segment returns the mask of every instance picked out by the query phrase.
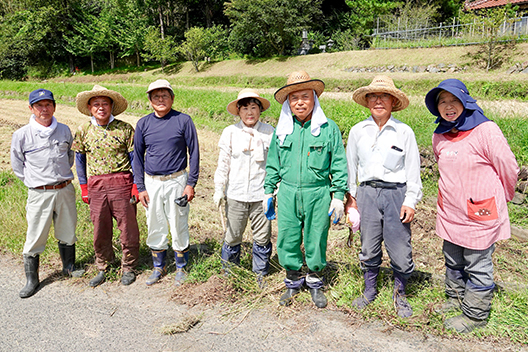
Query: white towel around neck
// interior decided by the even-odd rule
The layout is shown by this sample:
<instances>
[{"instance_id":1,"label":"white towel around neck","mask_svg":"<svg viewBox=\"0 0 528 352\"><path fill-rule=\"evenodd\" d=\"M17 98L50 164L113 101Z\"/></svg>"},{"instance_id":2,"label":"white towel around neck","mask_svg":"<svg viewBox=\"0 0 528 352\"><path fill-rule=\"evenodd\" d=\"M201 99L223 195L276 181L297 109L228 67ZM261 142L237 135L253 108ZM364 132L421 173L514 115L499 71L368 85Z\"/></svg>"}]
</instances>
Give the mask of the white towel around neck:
<instances>
[{"instance_id":1,"label":"white towel around neck","mask_svg":"<svg viewBox=\"0 0 528 352\"><path fill-rule=\"evenodd\" d=\"M49 137L54 131L55 130L57 126L57 122L56 118L52 115L52 123L48 126L44 126L36 121L36 117L33 113L30 118L29 125L33 128L38 132L40 137L45 138Z\"/></svg>"},{"instance_id":2,"label":"white towel around neck","mask_svg":"<svg viewBox=\"0 0 528 352\"><path fill-rule=\"evenodd\" d=\"M281 146L284 141L285 137L293 132L293 118L288 97L282 106L280 117L276 129L276 134L279 139ZM327 118L322 109L319 102L317 95L315 91L313 91L314 99L314 107L312 112L311 125L311 134L314 136L318 136L320 133L320 128L323 124L327 123Z\"/></svg>"}]
</instances>

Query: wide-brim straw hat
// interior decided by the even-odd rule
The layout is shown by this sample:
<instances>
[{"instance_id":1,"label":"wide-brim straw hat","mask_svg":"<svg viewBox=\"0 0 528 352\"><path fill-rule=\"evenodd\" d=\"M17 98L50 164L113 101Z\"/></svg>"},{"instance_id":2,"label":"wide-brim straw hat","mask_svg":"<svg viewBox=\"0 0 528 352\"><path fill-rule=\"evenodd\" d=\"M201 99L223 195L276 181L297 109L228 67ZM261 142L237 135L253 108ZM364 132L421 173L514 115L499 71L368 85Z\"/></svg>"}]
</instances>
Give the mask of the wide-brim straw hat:
<instances>
[{"instance_id":1,"label":"wide-brim straw hat","mask_svg":"<svg viewBox=\"0 0 528 352\"><path fill-rule=\"evenodd\" d=\"M311 79L307 72L303 71L297 71L290 74L287 80L287 84L276 91L274 95L275 99L282 105L290 93L303 90L309 89L313 89L316 93L318 97L323 93L325 86L324 82L318 79Z\"/></svg>"},{"instance_id":2,"label":"wide-brim straw hat","mask_svg":"<svg viewBox=\"0 0 528 352\"><path fill-rule=\"evenodd\" d=\"M266 110L270 107L270 103L267 99L260 97L256 90L247 88L240 91L236 100L234 100L227 105L227 111L231 114L237 116L239 115L237 107L237 103L241 100L247 98L253 98L259 100L262 105L262 111Z\"/></svg>"},{"instance_id":3,"label":"wide-brim straw hat","mask_svg":"<svg viewBox=\"0 0 528 352\"><path fill-rule=\"evenodd\" d=\"M385 93L389 94L394 97L396 101L391 111L399 111L405 109L409 104L409 100L407 96L402 91L395 87L393 80L389 77L385 75L380 75L376 76L368 86L361 87L357 89L353 92L353 100L357 103L363 106L368 108L368 103L366 95L372 93Z\"/></svg>"},{"instance_id":4,"label":"wide-brim straw hat","mask_svg":"<svg viewBox=\"0 0 528 352\"><path fill-rule=\"evenodd\" d=\"M113 100L113 106L112 113L115 117L120 114L126 110L128 105L127 101L120 93L108 89L99 85L95 85L92 90L88 91L84 91L77 94L76 99L76 106L79 111L84 114L90 116L92 115L88 105L89 100L94 97L107 97Z\"/></svg>"}]
</instances>

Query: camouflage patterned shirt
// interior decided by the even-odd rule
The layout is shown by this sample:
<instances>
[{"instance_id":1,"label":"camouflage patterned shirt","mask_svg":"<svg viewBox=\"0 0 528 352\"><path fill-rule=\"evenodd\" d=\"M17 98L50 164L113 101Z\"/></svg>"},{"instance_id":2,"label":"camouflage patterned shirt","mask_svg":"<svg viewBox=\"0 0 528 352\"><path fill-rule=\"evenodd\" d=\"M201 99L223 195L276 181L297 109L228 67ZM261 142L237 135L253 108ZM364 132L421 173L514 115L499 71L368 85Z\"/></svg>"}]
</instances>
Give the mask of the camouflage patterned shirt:
<instances>
[{"instance_id":1,"label":"camouflage patterned shirt","mask_svg":"<svg viewBox=\"0 0 528 352\"><path fill-rule=\"evenodd\" d=\"M82 154L86 154L87 161L88 177L97 175L101 175L120 172L131 171L131 164L128 153L133 152L133 143L134 129L129 123L116 119L106 126L94 126L90 121L81 125L76 132L71 149Z\"/></svg>"}]
</instances>

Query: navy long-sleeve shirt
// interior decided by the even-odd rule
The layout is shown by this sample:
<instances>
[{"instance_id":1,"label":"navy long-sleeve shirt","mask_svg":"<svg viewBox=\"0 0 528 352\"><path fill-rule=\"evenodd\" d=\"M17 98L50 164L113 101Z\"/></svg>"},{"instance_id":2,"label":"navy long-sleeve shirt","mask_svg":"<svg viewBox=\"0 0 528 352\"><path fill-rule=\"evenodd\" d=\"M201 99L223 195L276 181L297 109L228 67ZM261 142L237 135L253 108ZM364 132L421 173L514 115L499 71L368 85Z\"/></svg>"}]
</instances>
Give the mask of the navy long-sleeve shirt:
<instances>
[{"instance_id":1,"label":"navy long-sleeve shirt","mask_svg":"<svg viewBox=\"0 0 528 352\"><path fill-rule=\"evenodd\" d=\"M188 163L187 151L189 155L189 174L187 185L194 187L197 182L199 174L199 147L196 129L190 116L172 109L169 113L160 118L156 117L154 112L145 116L137 122L134 138L134 156L133 160L134 178L139 192L145 191L144 178L144 173L151 175L167 175L177 172L186 168Z\"/></svg>"}]
</instances>

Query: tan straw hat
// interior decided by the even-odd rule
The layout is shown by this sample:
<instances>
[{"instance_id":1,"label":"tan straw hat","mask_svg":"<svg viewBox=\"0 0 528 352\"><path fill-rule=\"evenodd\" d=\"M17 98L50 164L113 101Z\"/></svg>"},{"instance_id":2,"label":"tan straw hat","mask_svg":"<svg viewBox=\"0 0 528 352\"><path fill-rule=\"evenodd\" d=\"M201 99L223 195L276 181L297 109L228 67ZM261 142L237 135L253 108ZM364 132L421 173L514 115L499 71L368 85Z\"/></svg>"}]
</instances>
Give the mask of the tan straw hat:
<instances>
[{"instance_id":1,"label":"tan straw hat","mask_svg":"<svg viewBox=\"0 0 528 352\"><path fill-rule=\"evenodd\" d=\"M325 87L324 82L318 79L311 79L307 72L303 71L297 71L290 74L287 80L287 84L276 91L274 95L275 99L282 105L290 93L307 89L314 89L318 97L323 93Z\"/></svg>"},{"instance_id":2,"label":"tan straw hat","mask_svg":"<svg viewBox=\"0 0 528 352\"><path fill-rule=\"evenodd\" d=\"M395 87L393 80L389 77L385 75L381 75L374 77L370 85L363 87L359 88L353 92L353 100L357 103L365 107L368 107L368 103L366 95L372 93L386 93L392 95L396 100L394 107L393 106L392 111L399 111L405 109L409 104L409 100L407 96L400 90Z\"/></svg>"},{"instance_id":3,"label":"tan straw hat","mask_svg":"<svg viewBox=\"0 0 528 352\"><path fill-rule=\"evenodd\" d=\"M270 107L270 103L267 99L260 97L256 90L247 88L240 91L238 95L237 99L231 102L227 106L227 111L231 114L237 116L239 115L237 107L237 103L241 100L247 98L253 98L259 100L262 105L262 111L266 110Z\"/></svg>"},{"instance_id":4,"label":"tan straw hat","mask_svg":"<svg viewBox=\"0 0 528 352\"><path fill-rule=\"evenodd\" d=\"M113 106L112 113L115 117L120 114L126 110L128 105L126 99L119 93L98 85L95 85L91 91L84 91L77 94L76 99L76 106L78 110L82 113L86 115L91 116L90 110L88 107L88 103L91 98L96 97L107 97L113 100Z\"/></svg>"}]
</instances>

